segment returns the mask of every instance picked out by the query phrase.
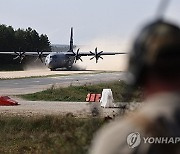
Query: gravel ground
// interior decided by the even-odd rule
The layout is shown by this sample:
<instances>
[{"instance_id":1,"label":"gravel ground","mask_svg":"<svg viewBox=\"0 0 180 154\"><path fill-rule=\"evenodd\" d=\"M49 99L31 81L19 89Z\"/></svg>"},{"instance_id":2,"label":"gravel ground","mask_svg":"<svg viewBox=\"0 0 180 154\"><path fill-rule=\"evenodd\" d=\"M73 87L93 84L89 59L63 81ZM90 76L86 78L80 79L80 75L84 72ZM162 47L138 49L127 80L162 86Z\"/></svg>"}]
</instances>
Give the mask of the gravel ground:
<instances>
[{"instance_id":1,"label":"gravel ground","mask_svg":"<svg viewBox=\"0 0 180 154\"><path fill-rule=\"evenodd\" d=\"M113 117L113 115L117 115L118 113L122 114L127 111L136 109L140 104L138 103L131 103L131 105L128 104L130 103L120 103L121 109L117 108L102 108L100 107L100 103L78 102L68 102L48 101L27 101L20 98L14 97L10 97L13 99L17 101L21 105L15 106L0 106L0 113L1 115L12 116L32 116L43 115L41 116L48 115L64 115L71 114L77 117L85 117L92 116L92 112L94 109L94 108L99 110L100 115L104 117L109 116ZM96 114L96 109L93 113ZM125 105L125 110L124 108Z\"/></svg>"}]
</instances>

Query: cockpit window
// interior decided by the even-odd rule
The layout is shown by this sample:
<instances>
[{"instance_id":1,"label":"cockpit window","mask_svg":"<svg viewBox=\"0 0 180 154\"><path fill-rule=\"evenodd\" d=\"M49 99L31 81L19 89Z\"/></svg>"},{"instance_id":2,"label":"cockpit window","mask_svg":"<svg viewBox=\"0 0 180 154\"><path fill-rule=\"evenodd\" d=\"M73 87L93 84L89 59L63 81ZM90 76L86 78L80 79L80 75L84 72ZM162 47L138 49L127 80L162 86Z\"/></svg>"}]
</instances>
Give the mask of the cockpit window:
<instances>
[{"instance_id":1,"label":"cockpit window","mask_svg":"<svg viewBox=\"0 0 180 154\"><path fill-rule=\"evenodd\" d=\"M52 56L49 57L55 59L57 58L57 55L54 55Z\"/></svg>"}]
</instances>

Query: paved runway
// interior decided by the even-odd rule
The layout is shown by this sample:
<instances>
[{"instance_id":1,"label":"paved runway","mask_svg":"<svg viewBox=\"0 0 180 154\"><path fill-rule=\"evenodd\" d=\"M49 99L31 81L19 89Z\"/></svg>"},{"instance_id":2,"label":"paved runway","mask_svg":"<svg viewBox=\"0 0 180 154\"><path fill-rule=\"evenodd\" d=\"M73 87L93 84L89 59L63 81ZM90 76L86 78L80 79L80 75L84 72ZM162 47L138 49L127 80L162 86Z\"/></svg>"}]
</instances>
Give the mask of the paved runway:
<instances>
[{"instance_id":1,"label":"paved runway","mask_svg":"<svg viewBox=\"0 0 180 154\"><path fill-rule=\"evenodd\" d=\"M64 76L46 77L34 78L16 79L4 80L0 80L0 95L11 95L24 94L36 92L47 89L53 85L58 86L80 85L88 83L89 84L98 83L107 81L120 80L124 80L126 79L125 74L124 72L114 72L112 73L108 73L88 74L76 74L68 76Z\"/></svg>"}]
</instances>

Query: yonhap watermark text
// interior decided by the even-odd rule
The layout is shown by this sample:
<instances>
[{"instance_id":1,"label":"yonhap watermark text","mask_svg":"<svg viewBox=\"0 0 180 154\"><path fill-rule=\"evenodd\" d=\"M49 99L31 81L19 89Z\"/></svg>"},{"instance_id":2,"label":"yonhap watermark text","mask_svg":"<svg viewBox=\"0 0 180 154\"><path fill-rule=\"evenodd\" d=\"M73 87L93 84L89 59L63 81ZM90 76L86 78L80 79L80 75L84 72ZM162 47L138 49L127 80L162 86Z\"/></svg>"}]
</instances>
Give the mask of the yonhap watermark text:
<instances>
[{"instance_id":1,"label":"yonhap watermark text","mask_svg":"<svg viewBox=\"0 0 180 154\"><path fill-rule=\"evenodd\" d=\"M180 142L180 137L143 137L144 143L148 143L153 144L153 143L158 144L175 144L179 142Z\"/></svg>"},{"instance_id":2,"label":"yonhap watermark text","mask_svg":"<svg viewBox=\"0 0 180 154\"><path fill-rule=\"evenodd\" d=\"M132 132L134 133L130 133L127 137L127 143L129 147L130 148L134 148L140 145L140 143L149 144L176 144L180 142L180 137L142 137L139 132Z\"/></svg>"}]
</instances>

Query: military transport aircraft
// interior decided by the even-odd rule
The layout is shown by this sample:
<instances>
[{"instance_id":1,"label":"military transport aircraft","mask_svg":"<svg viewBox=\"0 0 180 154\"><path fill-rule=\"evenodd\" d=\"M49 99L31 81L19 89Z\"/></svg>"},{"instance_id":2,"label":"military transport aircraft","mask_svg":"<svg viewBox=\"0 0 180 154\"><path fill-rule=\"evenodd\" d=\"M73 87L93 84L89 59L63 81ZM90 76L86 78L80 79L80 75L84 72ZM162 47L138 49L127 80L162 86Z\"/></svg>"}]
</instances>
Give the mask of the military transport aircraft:
<instances>
[{"instance_id":1,"label":"military transport aircraft","mask_svg":"<svg viewBox=\"0 0 180 154\"><path fill-rule=\"evenodd\" d=\"M74 53L73 46L73 28L71 28L70 44L69 49L67 52L53 52L48 55L45 59L45 64L50 70L54 70L58 68L67 68L69 71L72 68L73 64L77 62L79 60L84 61L80 58L83 56L93 56L93 57L89 59L91 60L95 58L97 64L99 58L104 59L100 56L103 55L112 55L121 54L125 54L127 53L111 52L106 52L100 51L99 53L96 46L95 51L96 52L83 52L79 53L80 49L77 49L76 53L75 51Z\"/></svg>"},{"instance_id":2,"label":"military transport aircraft","mask_svg":"<svg viewBox=\"0 0 180 154\"><path fill-rule=\"evenodd\" d=\"M45 65L52 71L57 69L58 68L66 68L69 70L72 68L73 64L80 60L82 61L81 57L84 56L91 56L93 57L89 59L91 60L95 58L96 62L97 63L99 59L104 59L100 56L105 55L112 55L121 54L125 54L127 53L111 52L106 52L102 51L98 52L97 46L95 49L95 52L90 51L88 52L83 52L79 53L80 49L77 49L76 53L73 49L74 48L73 41L73 28L71 28L70 43L69 50L65 52L54 52L48 51L50 52L44 51L38 51L26 52L22 51L12 53L16 55L17 56L13 59L20 59L20 64L26 55L37 56L37 59L40 59L42 63L43 61L43 57L46 56L45 61ZM2 51L0 54L3 54Z\"/></svg>"}]
</instances>

